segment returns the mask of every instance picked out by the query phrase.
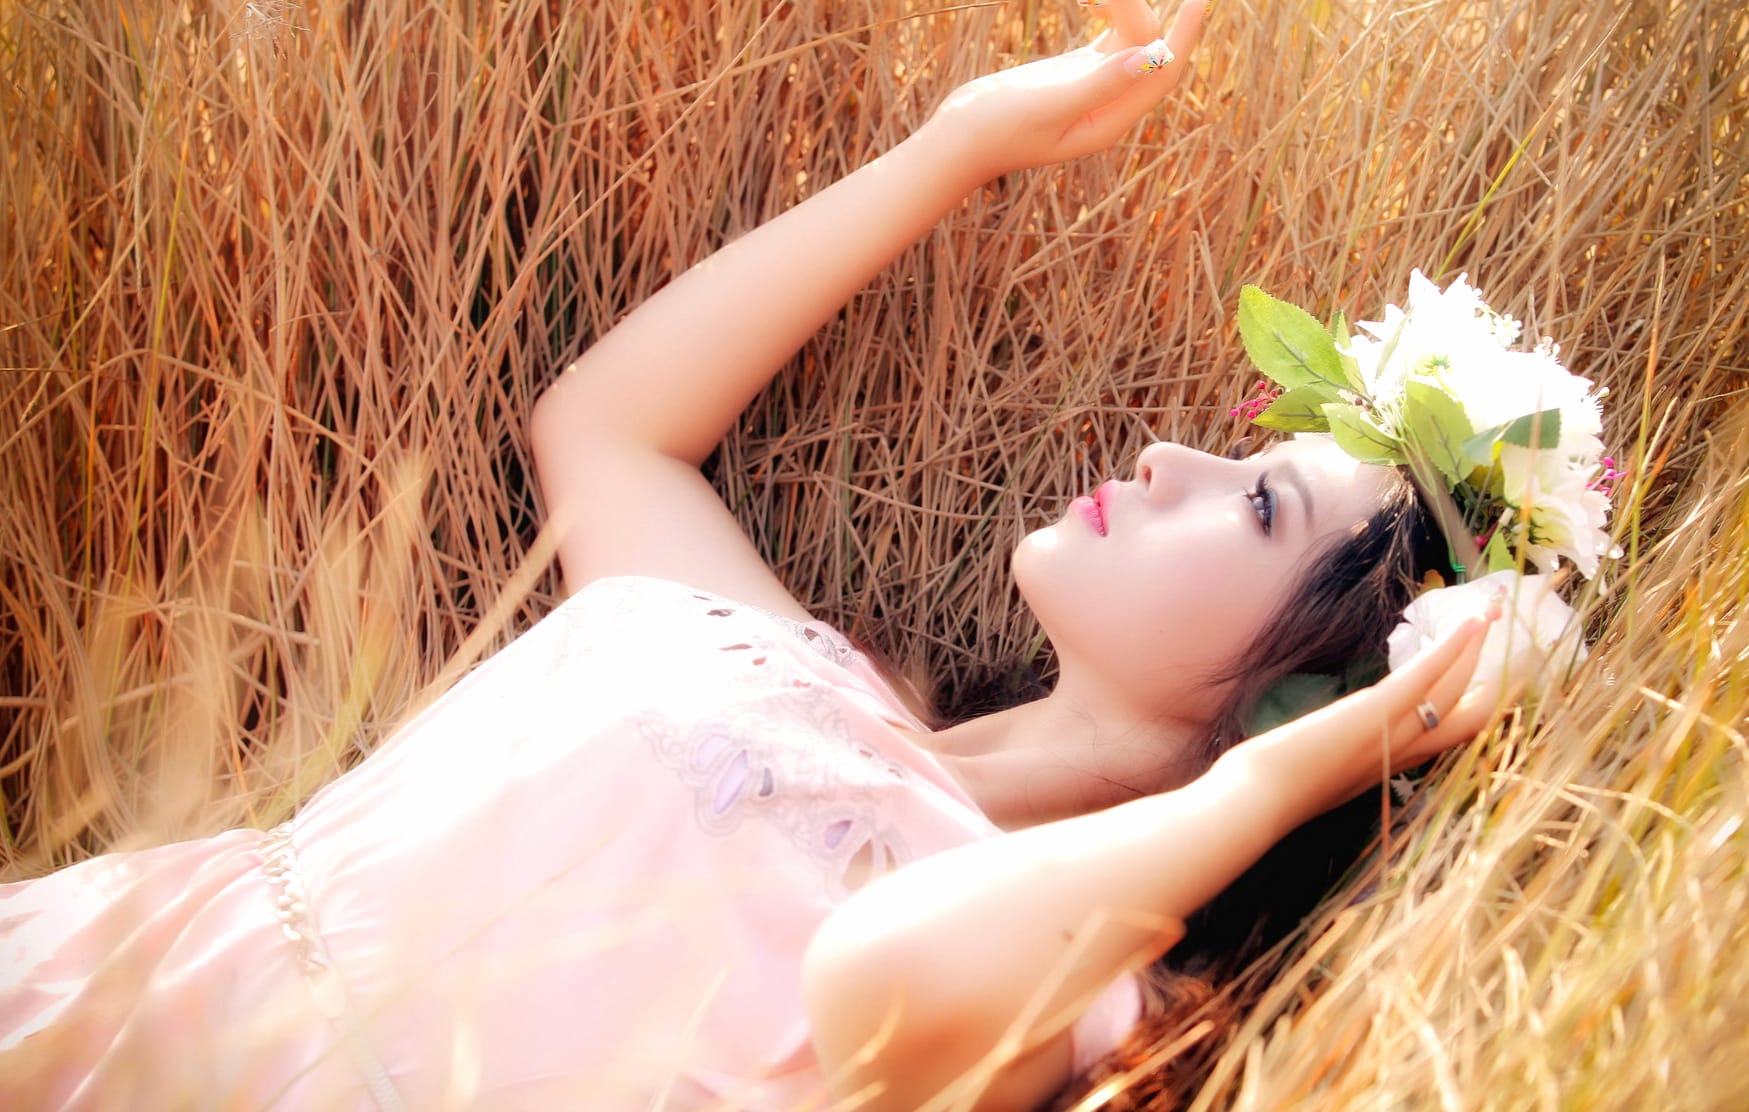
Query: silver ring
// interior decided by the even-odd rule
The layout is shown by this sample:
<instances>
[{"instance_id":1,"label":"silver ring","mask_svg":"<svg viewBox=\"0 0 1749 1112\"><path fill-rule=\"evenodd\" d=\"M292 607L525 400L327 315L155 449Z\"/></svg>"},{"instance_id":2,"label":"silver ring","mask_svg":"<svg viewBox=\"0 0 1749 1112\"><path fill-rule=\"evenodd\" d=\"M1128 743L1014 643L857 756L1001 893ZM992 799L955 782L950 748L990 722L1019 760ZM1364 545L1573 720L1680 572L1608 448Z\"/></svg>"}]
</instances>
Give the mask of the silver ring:
<instances>
[{"instance_id":1,"label":"silver ring","mask_svg":"<svg viewBox=\"0 0 1749 1112\"><path fill-rule=\"evenodd\" d=\"M1434 705L1428 701L1423 701L1415 708L1426 730L1433 730L1439 725L1440 717Z\"/></svg>"}]
</instances>

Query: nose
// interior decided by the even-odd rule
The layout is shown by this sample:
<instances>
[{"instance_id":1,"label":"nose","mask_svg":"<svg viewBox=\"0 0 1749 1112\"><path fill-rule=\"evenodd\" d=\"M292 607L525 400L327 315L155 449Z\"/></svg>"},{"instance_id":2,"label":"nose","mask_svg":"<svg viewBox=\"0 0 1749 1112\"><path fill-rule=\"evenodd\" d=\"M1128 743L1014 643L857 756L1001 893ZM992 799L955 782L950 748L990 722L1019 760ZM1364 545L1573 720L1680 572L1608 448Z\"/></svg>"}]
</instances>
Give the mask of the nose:
<instances>
[{"instance_id":1,"label":"nose","mask_svg":"<svg viewBox=\"0 0 1749 1112\"><path fill-rule=\"evenodd\" d=\"M1211 468L1227 462L1219 457L1168 441L1158 441L1144 448L1138 455L1136 465L1136 478L1149 502L1158 502L1173 496L1173 492L1182 490Z\"/></svg>"}]
</instances>

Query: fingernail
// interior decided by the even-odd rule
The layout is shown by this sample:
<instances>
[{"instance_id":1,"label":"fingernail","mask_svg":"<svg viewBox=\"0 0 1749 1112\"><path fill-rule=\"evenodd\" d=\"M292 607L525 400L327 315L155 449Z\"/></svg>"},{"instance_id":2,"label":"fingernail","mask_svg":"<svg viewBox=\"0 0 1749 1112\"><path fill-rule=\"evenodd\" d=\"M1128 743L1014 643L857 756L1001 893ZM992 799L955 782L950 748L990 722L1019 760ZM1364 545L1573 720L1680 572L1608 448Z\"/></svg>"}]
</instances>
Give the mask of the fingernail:
<instances>
[{"instance_id":1,"label":"fingernail","mask_svg":"<svg viewBox=\"0 0 1749 1112\"><path fill-rule=\"evenodd\" d=\"M1085 7L1097 8L1106 6L1108 0L1077 0L1080 6Z\"/></svg>"},{"instance_id":2,"label":"fingernail","mask_svg":"<svg viewBox=\"0 0 1749 1112\"><path fill-rule=\"evenodd\" d=\"M1139 74L1149 74L1163 69L1174 60L1175 56L1164 39L1157 39L1141 48L1136 61L1135 72Z\"/></svg>"}]
</instances>

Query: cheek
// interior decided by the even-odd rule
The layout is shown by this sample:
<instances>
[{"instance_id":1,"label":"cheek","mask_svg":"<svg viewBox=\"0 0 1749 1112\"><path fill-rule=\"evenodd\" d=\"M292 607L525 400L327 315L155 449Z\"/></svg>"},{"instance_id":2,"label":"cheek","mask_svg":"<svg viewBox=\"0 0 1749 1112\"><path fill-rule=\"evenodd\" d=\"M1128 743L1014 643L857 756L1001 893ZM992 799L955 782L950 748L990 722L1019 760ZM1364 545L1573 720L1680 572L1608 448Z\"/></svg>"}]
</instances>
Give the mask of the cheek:
<instances>
[{"instance_id":1,"label":"cheek","mask_svg":"<svg viewBox=\"0 0 1749 1112\"><path fill-rule=\"evenodd\" d=\"M1058 652L1088 662L1107 672L1135 668L1147 672L1163 644L1186 645L1186 602L1203 596L1179 569L1163 565L1159 552L1096 552L1048 528L1026 536L1011 555L1011 573L1020 594Z\"/></svg>"},{"instance_id":2,"label":"cheek","mask_svg":"<svg viewBox=\"0 0 1749 1112\"><path fill-rule=\"evenodd\" d=\"M1177 551L1158 564L1156 575L1131 585L1129 597L1121 601L1122 611L1133 615L1135 627L1151 630L1165 629L1180 645L1184 661L1216 668L1237 657L1251 642L1283 602L1285 569L1272 553L1257 551L1254 546L1241 544Z\"/></svg>"},{"instance_id":3,"label":"cheek","mask_svg":"<svg viewBox=\"0 0 1749 1112\"><path fill-rule=\"evenodd\" d=\"M1065 538L1056 526L1028 533L1016 547L1010 559L1010 571L1019 594L1052 641L1061 649L1063 641L1081 641L1081 626L1100 624L1099 613L1105 606L1096 585L1110 576L1101 576L1086 551L1078 551L1070 538Z\"/></svg>"},{"instance_id":4,"label":"cheek","mask_svg":"<svg viewBox=\"0 0 1749 1112\"><path fill-rule=\"evenodd\" d=\"M1244 649L1280 603L1283 578L1290 571L1276 550L1264 549L1237 534L1228 521L1201 534L1184 528L1130 536L1124 544L1098 549L1056 526L1026 534L1011 555L1011 572L1019 592L1057 649L1146 669L1148 658L1165 655L1164 668L1217 667Z\"/></svg>"}]
</instances>

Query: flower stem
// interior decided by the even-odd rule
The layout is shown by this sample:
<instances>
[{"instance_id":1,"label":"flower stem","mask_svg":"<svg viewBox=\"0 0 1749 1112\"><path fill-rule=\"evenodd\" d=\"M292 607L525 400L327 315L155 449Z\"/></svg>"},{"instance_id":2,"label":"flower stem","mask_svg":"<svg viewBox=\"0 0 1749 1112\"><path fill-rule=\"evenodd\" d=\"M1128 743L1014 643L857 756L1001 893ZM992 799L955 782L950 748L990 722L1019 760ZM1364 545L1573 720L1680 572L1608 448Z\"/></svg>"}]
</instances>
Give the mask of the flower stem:
<instances>
[{"instance_id":1,"label":"flower stem","mask_svg":"<svg viewBox=\"0 0 1749 1112\"><path fill-rule=\"evenodd\" d=\"M1459 573L1463 582L1478 578L1482 571L1482 552L1455 501L1436 467L1412 442L1405 440L1403 444L1410 478L1439 526L1446 540L1453 570Z\"/></svg>"}]
</instances>

